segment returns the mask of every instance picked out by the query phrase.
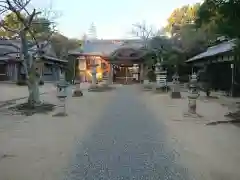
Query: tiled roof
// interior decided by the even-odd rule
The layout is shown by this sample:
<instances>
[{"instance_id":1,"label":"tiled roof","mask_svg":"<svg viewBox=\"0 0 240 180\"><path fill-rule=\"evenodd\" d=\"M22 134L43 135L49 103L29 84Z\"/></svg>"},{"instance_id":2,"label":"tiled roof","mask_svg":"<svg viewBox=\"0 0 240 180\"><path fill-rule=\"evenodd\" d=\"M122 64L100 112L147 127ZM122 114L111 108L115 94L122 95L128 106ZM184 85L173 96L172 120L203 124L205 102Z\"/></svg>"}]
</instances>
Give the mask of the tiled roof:
<instances>
[{"instance_id":1,"label":"tiled roof","mask_svg":"<svg viewBox=\"0 0 240 180\"><path fill-rule=\"evenodd\" d=\"M74 50L69 51L69 54L76 55L81 54L100 55L109 55L119 48L126 47L133 47L138 48L142 47L142 41L140 40L131 39L129 40L88 40L84 43L82 48L78 48Z\"/></svg>"},{"instance_id":2,"label":"tiled roof","mask_svg":"<svg viewBox=\"0 0 240 180\"><path fill-rule=\"evenodd\" d=\"M0 60L6 60L10 58L16 58L17 54L18 55L20 48L20 41L18 40L0 40Z\"/></svg>"},{"instance_id":3,"label":"tiled roof","mask_svg":"<svg viewBox=\"0 0 240 180\"><path fill-rule=\"evenodd\" d=\"M220 54L227 52L232 51L234 47L236 44L235 45L235 40L233 39L234 40L227 41L222 43L208 48L206 51L195 56L186 61L186 62L190 62L202 59L208 57L209 57Z\"/></svg>"},{"instance_id":4,"label":"tiled roof","mask_svg":"<svg viewBox=\"0 0 240 180\"><path fill-rule=\"evenodd\" d=\"M122 44L120 43L118 43L103 41L90 42L92 41L84 43L83 48L83 53L90 54L96 54L105 55L103 54L108 55L112 53L112 52L121 47Z\"/></svg>"},{"instance_id":5,"label":"tiled roof","mask_svg":"<svg viewBox=\"0 0 240 180\"><path fill-rule=\"evenodd\" d=\"M12 58L17 58L15 57L19 55L19 53L21 45L20 40L0 40L0 60L4 61L8 60ZM49 44L43 48L45 55L44 53L44 57L50 60L52 60L62 62L66 62L66 60L61 60L56 57L56 54L51 45L52 44ZM36 44L29 49L29 51L36 51ZM44 44L48 42L43 42L39 44Z\"/></svg>"}]
</instances>

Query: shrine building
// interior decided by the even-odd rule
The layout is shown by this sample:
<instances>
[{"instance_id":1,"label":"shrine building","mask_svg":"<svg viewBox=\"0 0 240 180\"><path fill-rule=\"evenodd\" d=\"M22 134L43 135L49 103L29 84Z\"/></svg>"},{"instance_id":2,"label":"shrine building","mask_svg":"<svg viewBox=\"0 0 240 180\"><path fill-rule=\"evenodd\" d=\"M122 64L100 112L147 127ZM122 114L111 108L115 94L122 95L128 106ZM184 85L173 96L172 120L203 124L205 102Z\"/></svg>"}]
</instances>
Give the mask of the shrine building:
<instances>
[{"instance_id":1,"label":"shrine building","mask_svg":"<svg viewBox=\"0 0 240 180\"><path fill-rule=\"evenodd\" d=\"M113 82L118 83L122 83L127 84L140 81L142 77L143 71L143 66L144 58L146 54L146 50L143 50L144 45L142 40L138 39L122 40L101 40L96 39L92 40L86 40L81 47L71 51L69 51L69 55L70 59L74 59L75 63L75 74L77 78L78 73L81 77L81 81L91 81L91 68L90 68L92 64L97 64L97 78L100 80L108 74L112 69Z\"/></svg>"}]
</instances>

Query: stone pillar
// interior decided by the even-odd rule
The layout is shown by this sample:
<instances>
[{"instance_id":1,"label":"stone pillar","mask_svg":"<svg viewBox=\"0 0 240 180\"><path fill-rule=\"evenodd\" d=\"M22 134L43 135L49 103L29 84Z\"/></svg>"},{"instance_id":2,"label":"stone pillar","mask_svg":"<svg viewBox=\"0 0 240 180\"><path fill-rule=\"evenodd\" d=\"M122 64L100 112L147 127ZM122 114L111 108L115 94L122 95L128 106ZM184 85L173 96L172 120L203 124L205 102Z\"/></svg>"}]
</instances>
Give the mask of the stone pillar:
<instances>
[{"instance_id":1,"label":"stone pillar","mask_svg":"<svg viewBox=\"0 0 240 180\"><path fill-rule=\"evenodd\" d=\"M96 78L97 70L96 69L98 65L96 64L92 64L91 67L92 81L91 86L90 84L89 90L94 90L98 88L97 81L97 76Z\"/></svg>"},{"instance_id":2,"label":"stone pillar","mask_svg":"<svg viewBox=\"0 0 240 180\"><path fill-rule=\"evenodd\" d=\"M14 64L14 81L17 81L18 79L18 73L17 68L17 64Z\"/></svg>"},{"instance_id":3,"label":"stone pillar","mask_svg":"<svg viewBox=\"0 0 240 180\"><path fill-rule=\"evenodd\" d=\"M10 74L11 76L10 71L10 64L7 64L7 66L6 70L7 68L6 72L8 80L11 80L11 78Z\"/></svg>"},{"instance_id":4,"label":"stone pillar","mask_svg":"<svg viewBox=\"0 0 240 180\"><path fill-rule=\"evenodd\" d=\"M96 70L96 66L91 67L93 68L92 71L92 84L95 85L97 84L97 81L96 72L97 74Z\"/></svg>"},{"instance_id":5,"label":"stone pillar","mask_svg":"<svg viewBox=\"0 0 240 180\"><path fill-rule=\"evenodd\" d=\"M106 67L105 64L101 67L103 68L102 81L101 85L106 87L107 86L110 84L109 81L109 72L108 72Z\"/></svg>"},{"instance_id":6,"label":"stone pillar","mask_svg":"<svg viewBox=\"0 0 240 180\"><path fill-rule=\"evenodd\" d=\"M83 94L81 90L81 74L79 69L77 72L76 70L75 79L75 90L73 91L73 95L71 96L75 97L79 97L83 96Z\"/></svg>"},{"instance_id":7,"label":"stone pillar","mask_svg":"<svg viewBox=\"0 0 240 180\"><path fill-rule=\"evenodd\" d=\"M54 80L57 81L58 80L57 73L57 67L56 65L53 69Z\"/></svg>"}]
</instances>

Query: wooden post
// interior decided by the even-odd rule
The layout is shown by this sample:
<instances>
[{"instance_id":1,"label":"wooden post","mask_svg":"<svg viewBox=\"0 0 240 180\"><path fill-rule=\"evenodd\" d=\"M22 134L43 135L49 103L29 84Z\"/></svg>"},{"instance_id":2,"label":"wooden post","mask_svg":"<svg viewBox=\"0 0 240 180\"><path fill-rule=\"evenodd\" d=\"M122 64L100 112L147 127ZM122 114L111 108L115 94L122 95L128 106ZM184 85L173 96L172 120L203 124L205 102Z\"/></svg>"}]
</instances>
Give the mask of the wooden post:
<instances>
[{"instance_id":1,"label":"wooden post","mask_svg":"<svg viewBox=\"0 0 240 180\"><path fill-rule=\"evenodd\" d=\"M144 72L144 67L142 62L140 65L140 82L142 83L144 79L143 80Z\"/></svg>"}]
</instances>

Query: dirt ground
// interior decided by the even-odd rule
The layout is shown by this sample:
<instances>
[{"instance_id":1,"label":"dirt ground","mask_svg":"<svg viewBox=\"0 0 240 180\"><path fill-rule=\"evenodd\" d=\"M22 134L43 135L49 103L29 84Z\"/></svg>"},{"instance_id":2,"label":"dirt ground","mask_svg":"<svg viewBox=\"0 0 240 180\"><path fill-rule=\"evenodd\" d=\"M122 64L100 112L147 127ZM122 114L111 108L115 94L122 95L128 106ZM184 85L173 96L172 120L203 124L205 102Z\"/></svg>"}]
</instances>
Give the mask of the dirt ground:
<instances>
[{"instance_id":1,"label":"dirt ground","mask_svg":"<svg viewBox=\"0 0 240 180\"><path fill-rule=\"evenodd\" d=\"M71 160L75 158L72 152L75 147L82 139L89 129L96 124L113 97L116 95L117 91L102 93L91 93L84 90L84 96L80 98L75 98L69 97L67 104L68 116L64 118L51 117L55 112L47 115L21 116L13 116L5 115L0 111L0 180L58 180L62 178L66 172ZM136 89L137 96L144 105L159 121L163 121L166 126L166 130L169 140L178 150L180 154L178 158L184 163L191 172L198 175L197 179L202 180L240 180L240 143L239 139L240 135L240 128L229 124L212 126L207 126L204 124L215 120L224 119L224 115L229 109L215 102L210 102L198 101L198 112L204 117L200 119L188 118L183 117L183 113L187 110L187 99L174 100L170 99L169 95L158 95L151 92L142 92ZM42 96L42 100L57 104L56 94L53 92Z\"/></svg>"},{"instance_id":2,"label":"dirt ground","mask_svg":"<svg viewBox=\"0 0 240 180\"><path fill-rule=\"evenodd\" d=\"M240 165L240 143L239 139L240 135L240 130L237 126L229 124L224 124L213 126L207 126L206 123L225 120L227 119L223 116L229 112L229 110L226 106L222 106L219 102L206 101L198 100L197 105L197 110L200 115L204 117L200 118L192 118L184 117L184 114L187 110L187 99L174 100L169 97L169 95L149 95L149 93L145 93L140 97L148 109L153 112L158 119L164 116L164 122L168 128L167 131L173 142L181 152L179 157L187 166L190 171L195 171L199 179L214 180L236 180L240 179L240 173L239 169Z\"/></svg>"},{"instance_id":3,"label":"dirt ground","mask_svg":"<svg viewBox=\"0 0 240 180\"><path fill-rule=\"evenodd\" d=\"M27 86L18 86L14 84L0 84L0 103L4 101L10 100L12 99L16 99L28 96L28 93ZM40 87L40 93L43 93L51 91L55 91L56 89L56 88L53 83L45 83L45 85L41 86Z\"/></svg>"},{"instance_id":4,"label":"dirt ground","mask_svg":"<svg viewBox=\"0 0 240 180\"><path fill-rule=\"evenodd\" d=\"M0 180L60 180L65 172L72 155L71 153L75 146L87 129L97 121L102 112L102 109L105 107L109 100L103 92L100 97L96 94L85 92L83 97L75 98L70 97L67 104L68 116L65 118L61 118L51 117L54 113L47 115L36 115L28 117L24 116L11 116L0 114ZM57 103L56 94L53 93L42 96L42 99L48 102ZM111 92L107 92L107 97L111 97Z\"/></svg>"}]
</instances>

